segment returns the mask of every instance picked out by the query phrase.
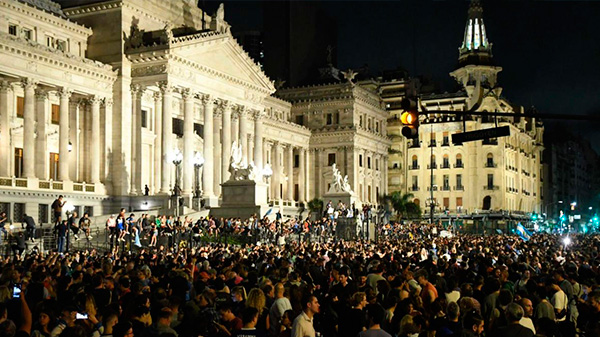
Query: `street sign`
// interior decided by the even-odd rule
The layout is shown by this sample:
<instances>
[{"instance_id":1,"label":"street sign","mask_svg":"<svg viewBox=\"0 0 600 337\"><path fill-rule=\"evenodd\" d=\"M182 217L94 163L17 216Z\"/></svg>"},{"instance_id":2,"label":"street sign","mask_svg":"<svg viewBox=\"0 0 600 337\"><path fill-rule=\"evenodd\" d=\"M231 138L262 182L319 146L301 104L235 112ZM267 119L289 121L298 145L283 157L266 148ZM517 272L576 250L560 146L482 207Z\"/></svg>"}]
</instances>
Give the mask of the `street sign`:
<instances>
[{"instance_id":1,"label":"street sign","mask_svg":"<svg viewBox=\"0 0 600 337\"><path fill-rule=\"evenodd\" d=\"M456 144L460 144L466 142L486 139L506 136L510 136L510 127L508 126L501 127L491 128L473 131L453 134L452 137L452 142Z\"/></svg>"}]
</instances>

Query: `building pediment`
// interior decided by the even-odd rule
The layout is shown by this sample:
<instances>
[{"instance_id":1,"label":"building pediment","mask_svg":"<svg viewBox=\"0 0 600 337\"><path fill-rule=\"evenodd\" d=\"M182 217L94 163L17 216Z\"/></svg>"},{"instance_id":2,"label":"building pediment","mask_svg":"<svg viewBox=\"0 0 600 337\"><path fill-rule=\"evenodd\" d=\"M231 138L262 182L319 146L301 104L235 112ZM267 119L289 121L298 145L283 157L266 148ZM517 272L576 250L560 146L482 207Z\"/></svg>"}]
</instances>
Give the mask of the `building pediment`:
<instances>
[{"instance_id":1,"label":"building pediment","mask_svg":"<svg viewBox=\"0 0 600 337\"><path fill-rule=\"evenodd\" d=\"M201 40L197 41L192 40L186 41L184 37L180 38L182 41L171 46L172 53L185 59L236 79L262 89L270 94L275 91L272 81L266 76L262 70L246 53L231 35L227 33L220 39L212 39L208 41Z\"/></svg>"},{"instance_id":2,"label":"building pediment","mask_svg":"<svg viewBox=\"0 0 600 337\"><path fill-rule=\"evenodd\" d=\"M170 69L178 69L182 66L186 68L187 77L198 77L192 75L193 72L226 82L231 85L244 87L267 97L276 91L272 82L264 73L258 64L254 62L232 36L229 32L216 32L210 31L184 36L170 38L168 43L149 46L144 46L129 51L128 57L134 64L134 69L141 69L133 71L132 76L165 73L172 75ZM161 67L158 71L140 70L148 67Z\"/></svg>"}]
</instances>

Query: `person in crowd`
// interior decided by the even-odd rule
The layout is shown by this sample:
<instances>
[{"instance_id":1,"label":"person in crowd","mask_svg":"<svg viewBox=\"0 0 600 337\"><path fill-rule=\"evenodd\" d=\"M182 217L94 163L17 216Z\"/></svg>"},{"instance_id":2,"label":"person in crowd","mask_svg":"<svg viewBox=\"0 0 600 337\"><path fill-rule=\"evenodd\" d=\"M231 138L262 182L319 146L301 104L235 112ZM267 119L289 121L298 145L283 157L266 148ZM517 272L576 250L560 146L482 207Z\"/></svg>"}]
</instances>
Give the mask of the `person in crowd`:
<instances>
[{"instance_id":1,"label":"person in crowd","mask_svg":"<svg viewBox=\"0 0 600 337\"><path fill-rule=\"evenodd\" d=\"M318 300L316 296L312 295L307 295L302 301L303 305L303 309L300 315L296 317L293 323L291 333L292 337L316 337L316 332L313 323L314 315L320 313L320 305Z\"/></svg>"},{"instance_id":2,"label":"person in crowd","mask_svg":"<svg viewBox=\"0 0 600 337\"><path fill-rule=\"evenodd\" d=\"M32 243L35 242L36 225L34 219L30 216L25 213L23 219L23 225L24 223L26 229L27 235L26 239L31 241Z\"/></svg>"}]
</instances>

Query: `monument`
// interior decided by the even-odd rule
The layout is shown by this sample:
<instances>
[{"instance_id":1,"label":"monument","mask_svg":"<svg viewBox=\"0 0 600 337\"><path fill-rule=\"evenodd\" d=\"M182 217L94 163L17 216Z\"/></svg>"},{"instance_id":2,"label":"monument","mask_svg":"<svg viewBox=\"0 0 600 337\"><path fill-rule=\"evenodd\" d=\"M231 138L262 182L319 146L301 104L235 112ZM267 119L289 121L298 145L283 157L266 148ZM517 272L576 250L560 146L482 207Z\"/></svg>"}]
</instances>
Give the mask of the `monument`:
<instances>
[{"instance_id":1,"label":"monument","mask_svg":"<svg viewBox=\"0 0 600 337\"><path fill-rule=\"evenodd\" d=\"M241 145L235 140L232 145L229 170L230 174L230 179L222 184L222 199L220 207L211 209L210 214L216 217L233 217L248 218L256 213L259 217L265 214L268 209L267 194L268 186L264 180L263 173L253 163L247 164L243 158Z\"/></svg>"},{"instance_id":2,"label":"monument","mask_svg":"<svg viewBox=\"0 0 600 337\"><path fill-rule=\"evenodd\" d=\"M361 206L357 204L358 199L353 192L349 182L348 175L342 177L341 173L337 167L335 162L332 167L333 173L333 180L330 188L328 192L323 195L325 202L331 200L336 204L339 200L350 208L354 203L357 208Z\"/></svg>"}]
</instances>

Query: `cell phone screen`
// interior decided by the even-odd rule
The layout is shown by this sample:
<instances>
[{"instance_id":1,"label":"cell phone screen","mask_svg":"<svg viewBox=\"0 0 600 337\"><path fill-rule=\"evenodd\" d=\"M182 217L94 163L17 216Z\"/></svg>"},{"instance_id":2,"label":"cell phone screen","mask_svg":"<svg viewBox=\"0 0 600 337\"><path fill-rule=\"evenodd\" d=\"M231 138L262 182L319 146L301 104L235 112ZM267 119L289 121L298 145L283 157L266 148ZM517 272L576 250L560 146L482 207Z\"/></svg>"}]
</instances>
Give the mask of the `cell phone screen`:
<instances>
[{"instance_id":1,"label":"cell phone screen","mask_svg":"<svg viewBox=\"0 0 600 337\"><path fill-rule=\"evenodd\" d=\"M15 285L13 288L13 298L20 298L21 292L21 290L19 286Z\"/></svg>"},{"instance_id":2,"label":"cell phone screen","mask_svg":"<svg viewBox=\"0 0 600 337\"><path fill-rule=\"evenodd\" d=\"M77 313L76 315L76 319L88 319L88 315L85 313Z\"/></svg>"}]
</instances>

